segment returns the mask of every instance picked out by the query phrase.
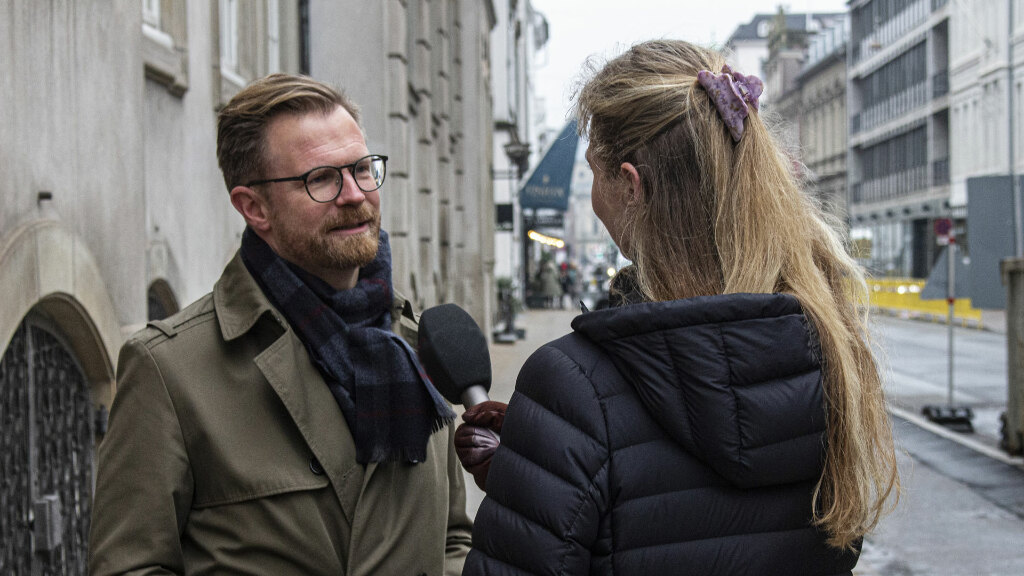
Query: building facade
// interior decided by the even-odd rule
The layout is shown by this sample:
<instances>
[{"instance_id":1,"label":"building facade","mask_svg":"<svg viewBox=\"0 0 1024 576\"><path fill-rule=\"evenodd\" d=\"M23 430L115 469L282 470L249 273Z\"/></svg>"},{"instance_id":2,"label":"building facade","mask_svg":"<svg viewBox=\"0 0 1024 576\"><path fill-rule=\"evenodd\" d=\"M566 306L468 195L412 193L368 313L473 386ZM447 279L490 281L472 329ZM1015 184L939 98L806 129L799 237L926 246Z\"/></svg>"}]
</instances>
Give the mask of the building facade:
<instances>
[{"instance_id":1,"label":"building facade","mask_svg":"<svg viewBox=\"0 0 1024 576\"><path fill-rule=\"evenodd\" d=\"M547 43L549 27L543 14L534 9L530 0L495 0L496 24L490 39L491 59L496 69L494 76L494 129L491 161L495 204L504 206L511 223L494 234L495 276L508 279L517 287L517 291L522 297L524 264L527 260L525 245L526 240L522 211L518 201L518 190L530 168L536 164L548 143L548 132L545 128L544 108L537 94L533 71Z\"/></svg>"},{"instance_id":2,"label":"building facade","mask_svg":"<svg viewBox=\"0 0 1024 576\"><path fill-rule=\"evenodd\" d=\"M0 339L4 343L0 372L0 493L0 573L84 574L95 444L102 436L114 386L118 350L124 339L151 319L166 316L208 292L237 248L244 224L229 203L215 156L216 111L249 81L275 71L306 73L344 89L360 105L370 150L391 156L382 202L385 226L392 235L395 286L422 307L449 300L464 305L485 328L490 320L493 248L492 131L490 37L496 14L490 0L389 0L378 2L315 0L85 0L72 3L7 2L0 7L0 36L6 48L0 63L0 164L0 292Z\"/></svg>"},{"instance_id":3,"label":"building facade","mask_svg":"<svg viewBox=\"0 0 1024 576\"><path fill-rule=\"evenodd\" d=\"M806 169L806 178L809 188L814 191L826 211L845 221L848 213L846 163L847 145L846 78L846 52L848 32L848 20L844 17L823 29L809 41L806 60L798 77L801 105L799 136L802 160Z\"/></svg>"},{"instance_id":4,"label":"building facade","mask_svg":"<svg viewBox=\"0 0 1024 576\"><path fill-rule=\"evenodd\" d=\"M844 15L837 13L786 13L782 9L773 14L756 14L749 23L738 26L725 43L727 61L733 69L745 74L755 74L765 82L765 92L762 96L762 102L770 102L791 90L802 65L807 38L811 37L824 28L830 27Z\"/></svg>"},{"instance_id":5,"label":"building facade","mask_svg":"<svg viewBox=\"0 0 1024 576\"><path fill-rule=\"evenodd\" d=\"M1013 139L1013 167L1016 174L1024 173L1024 146L1021 139L1024 134L1024 87L1024 0L977 0L970 3L954 2L949 5L950 55L949 66L950 130L957 136L950 141L950 203L955 207L965 206L967 201L966 181L969 177L1008 174L1010 167L1010 139ZM1013 52L1012 63L1013 69L1011 94L1006 89L1011 85L1009 51ZM1012 7L1012 36L1008 10ZM1009 112L1012 98L1012 122ZM1012 37L1012 46L1007 45Z\"/></svg>"},{"instance_id":6,"label":"building facade","mask_svg":"<svg viewBox=\"0 0 1024 576\"><path fill-rule=\"evenodd\" d=\"M845 14L786 15L781 12L775 16L769 35L769 52L764 64L766 78L766 92L770 95L765 106L769 121L777 123L775 130L792 158L794 174L822 204L825 210L843 220L846 213L846 134L845 78L846 66L845 57L848 22ZM814 24L797 27L794 23L810 21ZM788 21L792 30L784 27Z\"/></svg>"},{"instance_id":7,"label":"building facade","mask_svg":"<svg viewBox=\"0 0 1024 576\"><path fill-rule=\"evenodd\" d=\"M876 275L926 277L938 253L933 230L934 219L942 217L963 217L950 206L950 186L949 3L945 0L859 0L851 2L851 36L848 54L848 98L850 130L848 165L850 234L863 247L862 262Z\"/></svg>"}]
</instances>

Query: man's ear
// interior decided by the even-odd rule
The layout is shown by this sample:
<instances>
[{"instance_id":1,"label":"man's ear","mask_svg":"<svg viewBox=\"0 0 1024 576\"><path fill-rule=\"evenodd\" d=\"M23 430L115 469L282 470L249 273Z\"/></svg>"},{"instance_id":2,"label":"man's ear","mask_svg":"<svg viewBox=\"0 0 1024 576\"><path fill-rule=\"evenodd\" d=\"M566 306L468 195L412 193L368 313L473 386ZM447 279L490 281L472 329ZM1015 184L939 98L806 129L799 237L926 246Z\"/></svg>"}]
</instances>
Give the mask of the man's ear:
<instances>
[{"instance_id":1,"label":"man's ear","mask_svg":"<svg viewBox=\"0 0 1024 576\"><path fill-rule=\"evenodd\" d=\"M248 226L259 232L266 232L270 230L269 210L266 198L254 189L244 186L236 186L230 192L230 199L233 206L242 216Z\"/></svg>"},{"instance_id":2,"label":"man's ear","mask_svg":"<svg viewBox=\"0 0 1024 576\"><path fill-rule=\"evenodd\" d=\"M632 205L641 200L642 196L642 187L640 178L636 167L631 163L627 162L623 162L620 166L619 176L626 185L626 199L627 205Z\"/></svg>"}]
</instances>

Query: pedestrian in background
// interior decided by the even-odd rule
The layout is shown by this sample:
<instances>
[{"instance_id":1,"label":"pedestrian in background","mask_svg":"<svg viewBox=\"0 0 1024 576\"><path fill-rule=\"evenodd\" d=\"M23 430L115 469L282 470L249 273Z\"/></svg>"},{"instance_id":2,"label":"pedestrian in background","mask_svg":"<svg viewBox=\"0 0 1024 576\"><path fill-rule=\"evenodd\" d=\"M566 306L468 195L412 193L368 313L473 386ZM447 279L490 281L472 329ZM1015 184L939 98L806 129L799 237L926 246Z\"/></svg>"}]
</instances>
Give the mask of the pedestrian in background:
<instances>
[{"instance_id":1,"label":"pedestrian in background","mask_svg":"<svg viewBox=\"0 0 1024 576\"><path fill-rule=\"evenodd\" d=\"M452 446L454 412L424 376L409 342L416 343L417 325L408 302L393 292L389 239L381 227L380 199L387 158L367 149L356 105L336 89L304 76L273 74L244 88L219 112L217 152L230 200L247 224L240 248L211 292L186 309L133 335L120 351L115 398L106 435L100 447L90 542L90 574L404 574L459 575L470 543L463 476Z\"/></svg>"},{"instance_id":2,"label":"pedestrian in background","mask_svg":"<svg viewBox=\"0 0 1024 576\"><path fill-rule=\"evenodd\" d=\"M635 263L615 275L610 309L582 313L571 322L574 332L535 351L521 370L510 405L490 402L468 410L456 438L456 448L487 493L477 516L465 574L530 574L849 575L856 564L863 536L874 527L900 485L880 377L866 337L864 273L845 250L837 228L796 184L789 161L758 114L761 80L730 70L721 54L680 41L652 41L637 45L596 72L582 84L574 103L579 127L590 143L586 156L594 172L592 206L623 254ZM490 422L502 441L491 459L473 439Z\"/></svg>"},{"instance_id":3,"label":"pedestrian in background","mask_svg":"<svg viewBox=\"0 0 1024 576\"><path fill-rule=\"evenodd\" d=\"M566 268L565 275L563 282L563 292L569 297L569 308L577 306L579 295L579 277L577 265L571 261Z\"/></svg>"},{"instance_id":4,"label":"pedestrian in background","mask_svg":"<svg viewBox=\"0 0 1024 576\"><path fill-rule=\"evenodd\" d=\"M559 278L559 274L556 265L552 259L548 259L541 264L541 268L539 272L539 285L545 308L560 308L562 289Z\"/></svg>"}]
</instances>

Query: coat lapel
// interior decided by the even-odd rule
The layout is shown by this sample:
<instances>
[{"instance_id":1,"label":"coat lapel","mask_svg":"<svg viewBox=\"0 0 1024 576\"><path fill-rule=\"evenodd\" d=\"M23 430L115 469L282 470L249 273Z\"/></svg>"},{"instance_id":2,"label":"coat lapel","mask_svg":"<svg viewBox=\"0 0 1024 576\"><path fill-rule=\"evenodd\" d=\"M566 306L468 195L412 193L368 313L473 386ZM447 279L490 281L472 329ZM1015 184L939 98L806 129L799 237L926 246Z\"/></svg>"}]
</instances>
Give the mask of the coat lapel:
<instances>
[{"instance_id":1,"label":"coat lapel","mask_svg":"<svg viewBox=\"0 0 1024 576\"><path fill-rule=\"evenodd\" d=\"M263 314L270 314L283 332L254 359L256 365L283 403L299 431L330 481L347 520L351 524L364 477L363 467L356 462L354 440L341 412L322 377L312 364L304 346L280 314L269 302L236 253L214 289L214 304L224 341L232 341L254 331L261 331L257 324Z\"/></svg>"},{"instance_id":2,"label":"coat lapel","mask_svg":"<svg viewBox=\"0 0 1024 576\"><path fill-rule=\"evenodd\" d=\"M302 342L289 330L255 359L255 363L282 401L305 440L331 482L347 520L351 526L355 508L363 482L363 467L356 462L354 440L341 412L323 379L309 360Z\"/></svg>"}]
</instances>

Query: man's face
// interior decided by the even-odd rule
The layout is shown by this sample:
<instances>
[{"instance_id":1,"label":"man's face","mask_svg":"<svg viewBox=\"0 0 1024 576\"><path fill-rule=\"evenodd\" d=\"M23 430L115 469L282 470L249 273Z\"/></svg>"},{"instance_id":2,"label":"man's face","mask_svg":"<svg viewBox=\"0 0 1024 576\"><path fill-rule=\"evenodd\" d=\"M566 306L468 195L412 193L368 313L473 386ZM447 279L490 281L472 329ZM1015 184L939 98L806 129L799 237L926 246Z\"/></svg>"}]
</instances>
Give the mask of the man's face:
<instances>
[{"instance_id":1,"label":"man's face","mask_svg":"<svg viewBox=\"0 0 1024 576\"><path fill-rule=\"evenodd\" d=\"M281 257L337 287L339 279L355 278L359 268L372 261L377 252L380 223L380 190L364 192L358 188L349 169L343 169L342 191L333 202L317 203L308 195L302 182L285 182L269 184L264 188L270 225L263 238ZM283 114L271 119L267 127L267 179L301 175L314 168L322 166L340 166L352 163L369 154L360 128L348 112L340 105L330 114Z\"/></svg>"}]
</instances>

